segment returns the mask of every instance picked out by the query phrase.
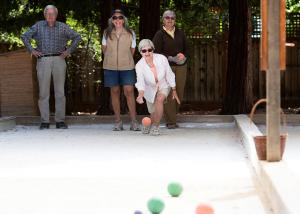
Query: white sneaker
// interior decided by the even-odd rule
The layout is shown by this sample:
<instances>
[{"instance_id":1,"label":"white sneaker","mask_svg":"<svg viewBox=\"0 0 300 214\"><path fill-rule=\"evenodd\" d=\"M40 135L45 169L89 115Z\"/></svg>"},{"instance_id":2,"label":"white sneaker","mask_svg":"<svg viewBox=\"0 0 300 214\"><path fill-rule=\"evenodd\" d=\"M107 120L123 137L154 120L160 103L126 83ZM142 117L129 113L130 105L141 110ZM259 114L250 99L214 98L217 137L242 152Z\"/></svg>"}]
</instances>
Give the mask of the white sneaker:
<instances>
[{"instance_id":1,"label":"white sneaker","mask_svg":"<svg viewBox=\"0 0 300 214\"><path fill-rule=\"evenodd\" d=\"M150 132L151 126L143 126L142 129L142 133L145 134L149 134Z\"/></svg>"},{"instance_id":2,"label":"white sneaker","mask_svg":"<svg viewBox=\"0 0 300 214\"><path fill-rule=\"evenodd\" d=\"M150 132L151 135L156 136L160 135L159 126L152 126Z\"/></svg>"}]
</instances>

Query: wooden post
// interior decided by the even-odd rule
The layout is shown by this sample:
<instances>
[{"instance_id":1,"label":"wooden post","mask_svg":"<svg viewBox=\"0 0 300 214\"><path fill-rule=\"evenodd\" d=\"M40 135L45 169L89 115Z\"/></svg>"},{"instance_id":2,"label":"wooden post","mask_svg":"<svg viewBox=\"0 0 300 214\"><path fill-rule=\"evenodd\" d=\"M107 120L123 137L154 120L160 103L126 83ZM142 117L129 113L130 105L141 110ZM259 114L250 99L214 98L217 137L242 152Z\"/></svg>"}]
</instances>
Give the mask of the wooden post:
<instances>
[{"instance_id":1,"label":"wooden post","mask_svg":"<svg viewBox=\"0 0 300 214\"><path fill-rule=\"evenodd\" d=\"M281 161L280 146L280 14L280 10L281 0L269 0L267 3L268 7L267 11L268 11L267 27L268 35L268 58L267 81L267 161Z\"/></svg>"},{"instance_id":2,"label":"wooden post","mask_svg":"<svg viewBox=\"0 0 300 214\"><path fill-rule=\"evenodd\" d=\"M286 0L280 0L280 70L284 71L285 69L286 71L286 25L285 27L286 23Z\"/></svg>"},{"instance_id":3,"label":"wooden post","mask_svg":"<svg viewBox=\"0 0 300 214\"><path fill-rule=\"evenodd\" d=\"M261 31L260 50L260 70L265 71L268 69L268 32L267 28L268 14L268 0L261 0Z\"/></svg>"},{"instance_id":4,"label":"wooden post","mask_svg":"<svg viewBox=\"0 0 300 214\"><path fill-rule=\"evenodd\" d=\"M268 28L267 30L268 24L268 1L270 0L261 0L261 30L260 51L260 70L264 71L268 70ZM290 46L286 42L286 30L285 26L286 22L286 15L285 8L286 0L280 0L280 24L279 26L280 30L279 34L280 48L280 70L283 70L282 71L286 69L286 46Z\"/></svg>"}]
</instances>

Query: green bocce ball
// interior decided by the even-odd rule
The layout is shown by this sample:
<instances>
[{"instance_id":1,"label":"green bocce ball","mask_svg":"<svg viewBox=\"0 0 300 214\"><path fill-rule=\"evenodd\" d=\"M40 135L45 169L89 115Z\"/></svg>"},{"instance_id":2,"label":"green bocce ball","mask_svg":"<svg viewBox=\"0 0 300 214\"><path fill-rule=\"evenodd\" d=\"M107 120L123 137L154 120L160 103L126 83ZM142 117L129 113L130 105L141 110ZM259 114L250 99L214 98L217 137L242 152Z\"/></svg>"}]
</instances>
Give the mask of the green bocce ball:
<instances>
[{"instance_id":1,"label":"green bocce ball","mask_svg":"<svg viewBox=\"0 0 300 214\"><path fill-rule=\"evenodd\" d=\"M164 206L165 206L163 201L157 198L153 198L149 200L147 206L148 204L148 208L152 214L160 214L164 208Z\"/></svg>"},{"instance_id":2,"label":"green bocce ball","mask_svg":"<svg viewBox=\"0 0 300 214\"><path fill-rule=\"evenodd\" d=\"M169 194L173 197L177 197L182 193L183 189L182 185L179 183L173 182L168 185L168 190Z\"/></svg>"}]
</instances>

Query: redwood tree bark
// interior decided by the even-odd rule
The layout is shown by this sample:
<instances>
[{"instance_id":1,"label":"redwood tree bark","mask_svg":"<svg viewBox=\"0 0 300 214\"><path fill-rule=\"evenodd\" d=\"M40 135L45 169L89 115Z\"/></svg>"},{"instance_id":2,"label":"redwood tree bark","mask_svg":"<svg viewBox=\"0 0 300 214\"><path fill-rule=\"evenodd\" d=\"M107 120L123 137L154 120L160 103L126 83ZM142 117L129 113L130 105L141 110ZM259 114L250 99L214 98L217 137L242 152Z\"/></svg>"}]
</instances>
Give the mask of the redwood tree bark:
<instances>
[{"instance_id":1,"label":"redwood tree bark","mask_svg":"<svg viewBox=\"0 0 300 214\"><path fill-rule=\"evenodd\" d=\"M140 39L152 39L154 36L157 30L160 29L160 0L140 0L140 18L139 29Z\"/></svg>"},{"instance_id":2,"label":"redwood tree bark","mask_svg":"<svg viewBox=\"0 0 300 214\"><path fill-rule=\"evenodd\" d=\"M248 66L249 60L249 53L248 49L251 42L251 36L249 36L249 32L250 18L251 14L249 8L249 0L229 0L229 29L228 52L228 66L227 70L225 92L224 96L222 114L237 114L249 112L251 107L253 97L252 82L252 75L251 66Z\"/></svg>"},{"instance_id":3,"label":"redwood tree bark","mask_svg":"<svg viewBox=\"0 0 300 214\"><path fill-rule=\"evenodd\" d=\"M103 30L108 26L108 20L111 16L113 14L111 14L114 9L122 9L121 6L121 1L119 0L102 0L100 4L100 8L101 20L100 25L101 31L103 34Z\"/></svg>"}]
</instances>

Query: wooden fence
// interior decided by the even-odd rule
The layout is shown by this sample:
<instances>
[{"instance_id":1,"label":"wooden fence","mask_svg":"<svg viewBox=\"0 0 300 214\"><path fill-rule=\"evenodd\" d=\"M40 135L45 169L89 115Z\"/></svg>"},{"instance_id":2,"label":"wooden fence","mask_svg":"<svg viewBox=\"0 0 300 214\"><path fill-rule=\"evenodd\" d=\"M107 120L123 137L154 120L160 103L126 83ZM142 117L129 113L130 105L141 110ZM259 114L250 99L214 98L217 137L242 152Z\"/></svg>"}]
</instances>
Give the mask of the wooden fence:
<instances>
[{"instance_id":1,"label":"wooden fence","mask_svg":"<svg viewBox=\"0 0 300 214\"><path fill-rule=\"evenodd\" d=\"M227 45L226 41L217 41L213 42L196 39L191 39L190 43L191 45L191 58L188 69L188 76L185 91L185 97L184 102L196 105L216 107L220 106L224 95L224 87L226 79L227 59ZM300 105L300 46L299 44L300 40L292 40L296 47L287 47L287 67L286 71L282 72L281 90L282 92L282 105L286 107L288 106L295 107ZM266 96L266 76L265 72L259 71L259 39L253 39L251 52L252 56L252 63L253 81L252 79L254 98L256 99L261 98Z\"/></svg>"},{"instance_id":2,"label":"wooden fence","mask_svg":"<svg viewBox=\"0 0 300 214\"><path fill-rule=\"evenodd\" d=\"M227 64L227 41L222 40L217 41L198 39L189 39L190 49L190 58L188 66L188 72L184 98L182 106L184 110L199 109L213 109L220 108L222 103L226 78ZM91 63L92 67L86 66L78 70L78 66L69 69L69 73L68 80L69 84L67 93L68 107L69 112L76 114L76 112L94 111L98 111L98 114L108 114L112 113L110 101L109 91L103 87L103 78L101 66L96 66ZM299 40L293 40L295 47L287 47L287 70L282 73L282 105L285 107L295 107L300 106L300 49ZM254 100L265 97L266 91L265 89L266 73L259 70L259 39L253 39L251 52L252 56L253 88ZM146 112L146 106L137 105L137 110L140 114ZM127 112L125 97L121 98L122 108L122 112ZM91 76L91 70L94 71ZM82 77L89 77L87 79Z\"/></svg>"},{"instance_id":3,"label":"wooden fence","mask_svg":"<svg viewBox=\"0 0 300 214\"><path fill-rule=\"evenodd\" d=\"M227 43L223 41L217 41L213 42L206 40L194 39L190 39L190 58L188 66L187 80L185 89L184 102L186 103L203 106L219 106L222 100L226 75L227 63Z\"/></svg>"},{"instance_id":4,"label":"wooden fence","mask_svg":"<svg viewBox=\"0 0 300 214\"><path fill-rule=\"evenodd\" d=\"M37 93L36 73L33 67L32 61L30 56L24 49L19 51L15 51L4 54L0 54L0 116L38 115L37 100Z\"/></svg>"},{"instance_id":5,"label":"wooden fence","mask_svg":"<svg viewBox=\"0 0 300 214\"><path fill-rule=\"evenodd\" d=\"M183 101L183 110L213 109L220 108L224 94L224 88L226 76L227 64L227 42L196 39L190 39L190 56L184 100ZM35 67L34 63L26 51L18 51L0 55L0 109L2 116L9 115L22 115L37 114L37 87ZM75 115L79 112L96 112L99 114L112 114L109 91L103 87L103 74L100 64L95 64L89 56L85 61L83 56L79 53L77 57L73 55L73 61L79 60L75 63L69 62L68 77L66 86L67 106L67 113ZM282 73L281 91L282 107L300 107L300 39L291 41L295 43L295 47L287 47L287 70ZM253 87L254 98L257 99L265 97L265 84L266 78L265 72L259 71L259 39L253 39L252 49ZM138 114L142 114L146 112L146 106L137 105ZM122 113L127 111L125 98L123 96L122 101ZM52 94L51 103L51 109L54 110L53 99Z\"/></svg>"}]
</instances>

